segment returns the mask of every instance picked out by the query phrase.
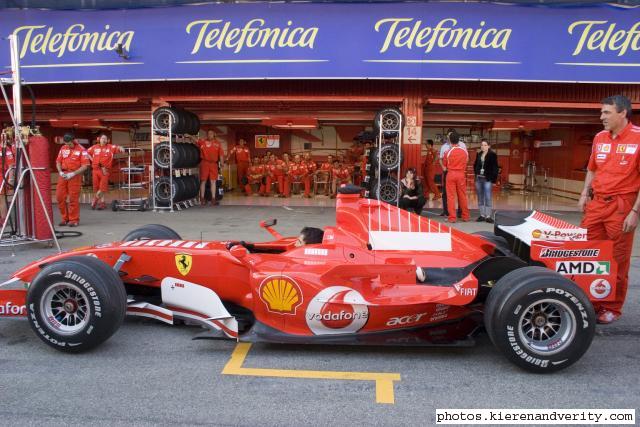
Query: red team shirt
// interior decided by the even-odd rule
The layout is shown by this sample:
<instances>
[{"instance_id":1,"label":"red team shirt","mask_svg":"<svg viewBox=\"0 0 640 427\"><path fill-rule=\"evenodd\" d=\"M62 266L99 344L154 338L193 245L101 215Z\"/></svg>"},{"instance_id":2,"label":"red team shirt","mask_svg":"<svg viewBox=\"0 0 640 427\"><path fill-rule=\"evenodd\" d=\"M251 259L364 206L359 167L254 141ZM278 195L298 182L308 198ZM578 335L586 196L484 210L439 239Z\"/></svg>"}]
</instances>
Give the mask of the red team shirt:
<instances>
[{"instance_id":1,"label":"red team shirt","mask_svg":"<svg viewBox=\"0 0 640 427\"><path fill-rule=\"evenodd\" d=\"M595 136L588 165L588 171L597 172L591 184L595 194L602 196L619 195L638 192L640 188L640 127L629 123L617 137L613 139L610 131L602 131Z\"/></svg>"},{"instance_id":2,"label":"red team shirt","mask_svg":"<svg viewBox=\"0 0 640 427\"><path fill-rule=\"evenodd\" d=\"M460 170L465 170L467 166L468 159L468 155L467 150L459 146L452 146L445 154L443 161L444 165L448 168L446 169L455 171Z\"/></svg>"},{"instance_id":3,"label":"red team shirt","mask_svg":"<svg viewBox=\"0 0 640 427\"><path fill-rule=\"evenodd\" d=\"M72 172L78 169L82 166L89 165L90 161L89 155L85 149L78 144L75 144L71 149L66 145L61 148L56 159L56 163L60 163L63 172Z\"/></svg>"},{"instance_id":4,"label":"red team shirt","mask_svg":"<svg viewBox=\"0 0 640 427\"><path fill-rule=\"evenodd\" d=\"M294 163L291 163L289 167L289 173L294 176L298 177L303 176L307 174L307 167L302 163L298 164Z\"/></svg>"},{"instance_id":5,"label":"red team shirt","mask_svg":"<svg viewBox=\"0 0 640 427\"><path fill-rule=\"evenodd\" d=\"M237 145L232 148L231 153L235 155L236 162L240 163L241 162L249 162L250 160L250 154L248 146L244 146Z\"/></svg>"},{"instance_id":6,"label":"red team shirt","mask_svg":"<svg viewBox=\"0 0 640 427\"><path fill-rule=\"evenodd\" d=\"M103 167L109 169L112 167L114 154L120 151L119 147L111 144L107 144L104 146L99 145L101 144L97 144L92 146L87 150L92 159L93 169L99 169Z\"/></svg>"},{"instance_id":7,"label":"red team shirt","mask_svg":"<svg viewBox=\"0 0 640 427\"><path fill-rule=\"evenodd\" d=\"M202 139L198 140L197 144L200 149L201 155L201 159L208 162L218 162L224 156L224 152L222 146L220 142L216 140L211 141L211 145L209 146L206 145L206 140Z\"/></svg>"}]
</instances>

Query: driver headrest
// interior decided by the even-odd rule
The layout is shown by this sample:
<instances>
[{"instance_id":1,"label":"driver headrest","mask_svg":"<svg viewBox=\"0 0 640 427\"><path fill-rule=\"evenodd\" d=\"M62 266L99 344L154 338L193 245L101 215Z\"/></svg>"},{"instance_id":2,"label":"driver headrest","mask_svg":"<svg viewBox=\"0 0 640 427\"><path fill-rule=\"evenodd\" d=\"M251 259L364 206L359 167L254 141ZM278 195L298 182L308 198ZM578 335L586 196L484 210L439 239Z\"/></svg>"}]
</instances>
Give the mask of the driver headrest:
<instances>
[{"instance_id":1,"label":"driver headrest","mask_svg":"<svg viewBox=\"0 0 640 427\"><path fill-rule=\"evenodd\" d=\"M340 187L339 186L338 193L341 194L360 194L362 190L362 188L353 184L347 184Z\"/></svg>"}]
</instances>

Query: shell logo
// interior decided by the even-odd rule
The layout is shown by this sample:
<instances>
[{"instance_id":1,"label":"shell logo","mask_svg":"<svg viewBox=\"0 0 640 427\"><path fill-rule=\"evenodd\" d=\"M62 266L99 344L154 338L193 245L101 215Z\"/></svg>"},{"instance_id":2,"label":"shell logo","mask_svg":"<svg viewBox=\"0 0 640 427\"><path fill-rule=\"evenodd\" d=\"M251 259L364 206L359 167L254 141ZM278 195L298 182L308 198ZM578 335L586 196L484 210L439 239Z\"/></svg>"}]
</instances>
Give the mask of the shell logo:
<instances>
[{"instance_id":1,"label":"shell logo","mask_svg":"<svg viewBox=\"0 0 640 427\"><path fill-rule=\"evenodd\" d=\"M540 230L536 229L532 231L532 237L535 239L539 239L541 237L542 233Z\"/></svg>"},{"instance_id":2,"label":"shell logo","mask_svg":"<svg viewBox=\"0 0 640 427\"><path fill-rule=\"evenodd\" d=\"M266 278L259 287L259 295L267 307L270 312L281 314L295 314L297 308L303 301L302 293L298 285L291 278L284 276L272 276Z\"/></svg>"}]
</instances>

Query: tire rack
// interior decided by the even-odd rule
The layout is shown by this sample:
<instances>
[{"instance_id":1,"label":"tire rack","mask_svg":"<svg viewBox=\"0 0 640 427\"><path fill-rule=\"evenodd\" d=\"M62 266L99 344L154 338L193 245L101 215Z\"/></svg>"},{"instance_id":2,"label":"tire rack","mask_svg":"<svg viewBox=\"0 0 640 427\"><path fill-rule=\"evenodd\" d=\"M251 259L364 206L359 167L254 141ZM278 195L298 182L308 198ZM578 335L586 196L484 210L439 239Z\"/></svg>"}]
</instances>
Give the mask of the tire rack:
<instances>
[{"instance_id":1,"label":"tire rack","mask_svg":"<svg viewBox=\"0 0 640 427\"><path fill-rule=\"evenodd\" d=\"M127 155L127 166L120 169L119 197L126 192L127 198L120 198L120 200L113 200L110 208L114 211L122 210L127 211L144 211L148 209L148 198L141 197L135 198L131 197L132 190L140 190L149 187L149 181L145 179L145 174L146 168L144 162L144 154L145 150L141 148L136 148L126 147ZM133 152L137 154L141 154L143 158L143 164L140 166L134 166L131 161ZM140 178L132 181L134 177Z\"/></svg>"},{"instance_id":2,"label":"tire rack","mask_svg":"<svg viewBox=\"0 0 640 427\"><path fill-rule=\"evenodd\" d=\"M380 184L382 180L381 161L382 145L384 144L385 134L392 134L391 138L397 138L399 160L397 168L397 191L396 206L399 206L400 194L400 187L402 159L403 118L402 113L398 117L398 130L384 130L382 122L384 115L380 115L377 125L378 131L376 138L375 146L377 147L377 155L378 157L377 166L372 177L370 169L371 164L367 162L366 169L367 175L365 176L364 181L368 188L365 192L365 197L370 198L380 199L378 194L370 194L373 190L372 186L373 184L372 178L377 179L378 181L378 193L379 193L381 187Z\"/></svg>"},{"instance_id":3,"label":"tire rack","mask_svg":"<svg viewBox=\"0 0 640 427\"><path fill-rule=\"evenodd\" d=\"M151 181L150 191L153 203L153 210L157 212L162 211L167 211L171 212L178 211L197 205L197 196L190 199L178 202L173 202L174 195L173 192L174 187L173 182L175 177L194 175L193 168L173 168L173 143L189 143L184 134L173 134L172 130L173 126L173 119L169 115L169 122L166 136L159 133L154 124L153 113L151 119L151 142L152 158L150 171ZM155 146L159 143L163 142L166 137L169 144L169 167L166 169L156 168L164 174L168 171L169 182L171 195L171 201L168 206L159 206L157 202L155 193L156 179L161 176L156 173L155 158Z\"/></svg>"}]
</instances>

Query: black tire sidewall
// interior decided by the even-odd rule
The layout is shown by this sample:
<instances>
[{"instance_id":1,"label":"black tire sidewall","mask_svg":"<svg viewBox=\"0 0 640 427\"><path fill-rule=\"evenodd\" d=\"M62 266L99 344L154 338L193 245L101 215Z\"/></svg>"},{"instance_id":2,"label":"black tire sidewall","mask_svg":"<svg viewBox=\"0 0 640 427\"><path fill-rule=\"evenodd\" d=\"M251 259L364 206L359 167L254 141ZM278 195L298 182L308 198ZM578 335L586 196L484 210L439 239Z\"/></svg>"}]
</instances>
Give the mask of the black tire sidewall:
<instances>
[{"instance_id":1,"label":"black tire sidewall","mask_svg":"<svg viewBox=\"0 0 640 427\"><path fill-rule=\"evenodd\" d=\"M169 227L159 224L148 224L141 227L139 227L127 233L122 240L123 242L128 241L144 239L155 240L181 240L180 235L175 231Z\"/></svg>"},{"instance_id":2,"label":"black tire sidewall","mask_svg":"<svg viewBox=\"0 0 640 427\"><path fill-rule=\"evenodd\" d=\"M498 304L493 307L494 312L489 326L492 330L492 340L505 356L517 365L527 370L535 372L552 372L569 366L579 359L589 347L595 332L595 314L592 306L585 294L578 286L564 278L551 272L543 277L529 275L527 279L517 287L506 288L499 296ZM548 299L561 302L572 312L575 319L575 335L570 345L556 354L542 355L531 351L519 336L519 323L523 310L535 302Z\"/></svg>"},{"instance_id":3,"label":"black tire sidewall","mask_svg":"<svg viewBox=\"0 0 640 427\"><path fill-rule=\"evenodd\" d=\"M95 258L89 257L70 257L47 266L38 274L30 286L27 295L27 313L29 324L39 338L48 345L59 350L67 352L79 352L88 350L100 344L110 337L121 325L126 311L126 293L121 281L113 269L103 262ZM41 300L49 289L58 283L67 283L72 284L79 288L87 302L89 310L89 319L86 325L80 330L72 335L63 335L51 328L49 321L44 319L45 313L41 312Z\"/></svg>"}]
</instances>

